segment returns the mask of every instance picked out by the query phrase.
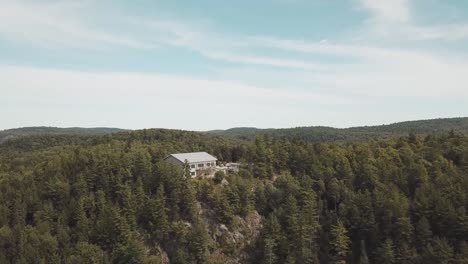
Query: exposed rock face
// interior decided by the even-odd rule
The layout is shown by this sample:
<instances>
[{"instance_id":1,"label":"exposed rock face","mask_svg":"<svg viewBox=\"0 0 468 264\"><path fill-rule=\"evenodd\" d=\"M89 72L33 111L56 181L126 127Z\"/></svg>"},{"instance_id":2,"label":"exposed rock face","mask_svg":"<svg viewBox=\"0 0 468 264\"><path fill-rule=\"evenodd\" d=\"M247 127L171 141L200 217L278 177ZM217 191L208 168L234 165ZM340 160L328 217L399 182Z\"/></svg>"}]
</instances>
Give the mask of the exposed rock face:
<instances>
[{"instance_id":1,"label":"exposed rock face","mask_svg":"<svg viewBox=\"0 0 468 264\"><path fill-rule=\"evenodd\" d=\"M210 259L215 262L234 263L245 263L248 257L247 250L248 246L254 243L259 234L262 227L262 217L255 210L244 218L237 216L235 217L233 227L229 227L224 224L216 222L214 215L214 211L205 204L201 204L200 215L201 219L207 230L210 238L210 248L221 248L225 250L218 250L211 252Z\"/></svg>"}]
</instances>

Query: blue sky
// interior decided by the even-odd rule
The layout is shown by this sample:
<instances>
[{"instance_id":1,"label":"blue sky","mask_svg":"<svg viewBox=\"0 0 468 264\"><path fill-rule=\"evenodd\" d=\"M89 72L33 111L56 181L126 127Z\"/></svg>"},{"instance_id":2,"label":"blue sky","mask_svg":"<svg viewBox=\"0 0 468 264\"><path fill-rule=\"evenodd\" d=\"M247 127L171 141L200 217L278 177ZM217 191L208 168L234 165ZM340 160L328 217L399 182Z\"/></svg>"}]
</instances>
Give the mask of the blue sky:
<instances>
[{"instance_id":1,"label":"blue sky","mask_svg":"<svg viewBox=\"0 0 468 264\"><path fill-rule=\"evenodd\" d=\"M105 126L137 129L155 127L203 130L242 126L269 127L288 127L322 125L338 127L382 124L406 120L468 116L468 2L463 0L314 0L210 1L144 0L139 1L43 0L0 0L0 129L39 125L69 127L74 126L92 127Z\"/></svg>"}]
</instances>

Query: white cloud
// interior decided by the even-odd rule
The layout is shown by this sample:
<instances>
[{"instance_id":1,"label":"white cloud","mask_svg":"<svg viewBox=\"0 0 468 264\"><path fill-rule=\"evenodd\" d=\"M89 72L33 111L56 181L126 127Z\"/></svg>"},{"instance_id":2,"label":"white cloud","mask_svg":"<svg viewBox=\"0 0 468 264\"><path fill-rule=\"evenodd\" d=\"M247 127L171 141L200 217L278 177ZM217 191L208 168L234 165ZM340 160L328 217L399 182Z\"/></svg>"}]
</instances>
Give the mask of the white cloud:
<instances>
[{"instance_id":1,"label":"white cloud","mask_svg":"<svg viewBox=\"0 0 468 264\"><path fill-rule=\"evenodd\" d=\"M404 34L407 39L424 41L431 40L456 41L463 40L468 38L468 24L451 24L449 25L445 25L428 27L416 26L409 26L401 31L400 30L400 34L397 30L394 35L400 35Z\"/></svg>"},{"instance_id":2,"label":"white cloud","mask_svg":"<svg viewBox=\"0 0 468 264\"><path fill-rule=\"evenodd\" d=\"M0 36L15 40L21 40L32 44L51 45L107 49L113 46L136 48L154 48L168 45L193 50L208 58L235 63L269 66L311 71L321 70L339 67L325 63L303 59L300 55L293 57L276 57L256 55L251 49L271 48L306 53L312 53L360 59L373 60L403 59L413 56L415 51L374 46L369 44L373 34L380 38L396 39L431 40L439 39L456 40L468 38L468 24L444 25L429 27L419 27L410 22L410 0L361 0L361 5L371 11L373 15L386 23L369 23L370 27L361 31L360 44L335 43L331 41L310 42L267 37L236 35L212 32L205 25L172 19L128 17L115 14L113 22L117 28L95 25L91 23L90 6L88 2L51 1L39 4L31 1L0 1L1 5L0 14L2 21L0 25ZM406 22L395 27L391 21Z\"/></svg>"},{"instance_id":3,"label":"white cloud","mask_svg":"<svg viewBox=\"0 0 468 264\"><path fill-rule=\"evenodd\" d=\"M97 29L95 25L87 24L85 18L87 5L82 2L70 2L66 1L58 2L54 1L50 2L16 1L0 1L1 6L0 11L1 22L0 25L0 36L15 41L22 41L33 44L38 44L46 46L65 46L89 48L109 48L108 45L114 45L137 48L150 48L155 46L152 44L139 41L124 35Z\"/></svg>"},{"instance_id":4,"label":"white cloud","mask_svg":"<svg viewBox=\"0 0 468 264\"><path fill-rule=\"evenodd\" d=\"M186 78L171 75L127 73L123 72L92 73L58 70L48 70L26 67L0 66L0 80L2 84L0 102L2 109L0 113L3 128L29 125L80 126L116 126L129 128L160 127L203 130L236 126L281 127L312 125L329 125L341 127L362 124L380 124L400 120L402 113L407 118L425 118L434 117L434 112L429 112L425 109L417 109L418 101L424 101L428 94L440 96L439 100L443 102L451 94L456 94L460 99L468 95L462 88L454 89L457 81L466 83L466 79L460 79L463 69L451 76L442 76L448 72L431 73L441 75L441 83L436 83L431 85L431 81L421 81L428 71L407 75L405 79L390 79L398 71L342 73L311 76L311 84L333 87L342 87L341 97L333 96L329 93L317 93L306 90L268 88L240 83L235 81ZM414 100L411 112L406 113L399 98L402 94L410 95ZM466 110L433 109L453 116L466 114ZM363 93L354 97L351 103L345 94L346 88ZM452 77L457 80L450 83L445 83L444 77ZM437 86L444 84L444 90ZM401 69L400 74L408 69ZM435 82L439 79L430 79Z\"/></svg>"},{"instance_id":5,"label":"white cloud","mask_svg":"<svg viewBox=\"0 0 468 264\"><path fill-rule=\"evenodd\" d=\"M47 102L59 101L64 102L74 102L101 103L103 98L111 98L108 102L120 104L137 102L151 104L156 97L159 101L187 103L196 105L200 99L208 102L227 98L244 102L255 102L261 99L264 103L272 104L286 100L292 103L338 104L345 103L346 99L304 91L295 93L243 84L235 81L188 78L172 75L127 73L123 72L91 73L74 71L56 70L50 70L28 67L0 66L0 80L3 87L10 87L2 90L2 98L9 101L13 100L20 101L26 99Z\"/></svg>"},{"instance_id":6,"label":"white cloud","mask_svg":"<svg viewBox=\"0 0 468 264\"><path fill-rule=\"evenodd\" d=\"M184 109L171 113L173 120L183 120L188 108L191 114L202 116L218 108L235 116L239 122L249 119L253 113L262 113L261 120L269 120L261 124L253 122L255 126L272 126L283 117L286 127L300 122L285 123L290 119L305 122L312 105L328 107L365 104L373 100L408 96L418 98L468 98L468 90L464 88L468 82L468 61L458 52L448 52L442 56L437 50L407 49L404 44L399 48L384 45L386 38L405 43L409 40L448 40L457 41L468 37L466 24L423 27L414 24L409 1L395 0L362 0L362 5L373 15L360 33L359 41L349 39L336 43L332 40L315 42L264 36L235 35L211 31L210 27L175 19L124 17L114 20L115 25L124 26L120 31L102 24L94 25L91 20L92 15L87 16L87 4L71 2L48 2L44 4L29 2L0 0L2 5L1 12L0 37L32 44L53 45L70 48L92 48L127 47L136 49L160 47L172 47L193 51L209 59L232 63L229 69L216 69L211 77L187 78L180 75L144 74L122 72L92 73L19 67L0 66L1 102L13 109L28 108L28 105L41 104L53 107L59 104L85 106L90 109L108 108L124 116L133 111L143 116L147 113L158 115L170 109ZM154 116L154 119L169 122L160 126L176 127L169 117ZM197 120L189 120L184 128L197 127ZM341 59L346 62L331 62L328 57ZM59 113L46 112L59 120ZM85 113L85 118L96 118L90 113ZM128 115L127 122L137 122ZM265 52L260 55L255 51L269 49ZM373 43L377 35L380 45ZM379 34L384 31L388 34L385 38ZM309 105L306 111L298 109ZM104 113L100 120L108 118ZM81 112L75 111L76 119ZM217 118L226 118L221 113ZM351 111L344 116L351 117Z\"/></svg>"},{"instance_id":7,"label":"white cloud","mask_svg":"<svg viewBox=\"0 0 468 264\"><path fill-rule=\"evenodd\" d=\"M308 70L317 70L325 67L324 65L292 59L263 57L248 53L244 50L254 45L245 36L228 37L207 31L176 20L131 18L125 17L120 21L116 19L115 24L125 24L130 27L130 31L116 32L112 29L106 28L100 29L88 22L85 13L89 7L86 3L78 2L59 2L39 3L20 1L0 1L3 4L0 13L2 20L0 24L0 35L8 39L47 46L64 46L97 49L106 49L116 46L134 48L155 48L164 45L175 46L193 50L208 58L230 62ZM240 47L243 51L236 50Z\"/></svg>"},{"instance_id":8,"label":"white cloud","mask_svg":"<svg viewBox=\"0 0 468 264\"><path fill-rule=\"evenodd\" d=\"M219 70L219 74L225 78L240 79L253 83L258 79L265 83L271 83L286 90L292 86L298 89L319 91L331 94L339 94L348 98L352 98L353 102L357 103L373 101L377 98L394 97L413 97L425 100L424 98L439 98L443 101L452 98L468 98L468 91L463 84L468 83L468 63L460 60L421 54L398 54L396 58L387 60L383 59L373 60L318 72L296 71L292 72L279 70L275 71L241 67L237 69Z\"/></svg>"},{"instance_id":9,"label":"white cloud","mask_svg":"<svg viewBox=\"0 0 468 264\"><path fill-rule=\"evenodd\" d=\"M191 129L211 129L231 126L234 119L239 126L251 119L258 121L257 126L272 126L277 117L290 115L291 119L284 119L285 124L294 119L298 112L296 108L309 105L326 106L348 104L346 98L306 91L280 90L243 84L235 81L188 78L171 75L127 73L123 72L91 73L60 70L49 70L27 67L0 66L0 82L2 83L0 103L3 109L0 113L0 119L8 120L7 116L25 115L34 120L38 120L36 124L56 124L53 120L61 120L63 126L73 126L75 120L84 120L89 125L118 125L120 121L134 127L165 127ZM95 124L89 120L97 120Z\"/></svg>"},{"instance_id":10,"label":"white cloud","mask_svg":"<svg viewBox=\"0 0 468 264\"><path fill-rule=\"evenodd\" d=\"M419 25L413 17L418 10L413 4L413 0L359 0L359 6L370 12L371 16L367 21L366 26L362 33L364 38L373 36L381 41L384 40L395 42L395 40L406 41L438 41L456 41L468 38L468 23L463 23L451 24L433 25L429 26L425 25Z\"/></svg>"},{"instance_id":11,"label":"white cloud","mask_svg":"<svg viewBox=\"0 0 468 264\"><path fill-rule=\"evenodd\" d=\"M363 7L372 13L372 18L378 21L383 21L400 22L404 23L409 22L411 17L409 4L409 0L360 0Z\"/></svg>"}]
</instances>

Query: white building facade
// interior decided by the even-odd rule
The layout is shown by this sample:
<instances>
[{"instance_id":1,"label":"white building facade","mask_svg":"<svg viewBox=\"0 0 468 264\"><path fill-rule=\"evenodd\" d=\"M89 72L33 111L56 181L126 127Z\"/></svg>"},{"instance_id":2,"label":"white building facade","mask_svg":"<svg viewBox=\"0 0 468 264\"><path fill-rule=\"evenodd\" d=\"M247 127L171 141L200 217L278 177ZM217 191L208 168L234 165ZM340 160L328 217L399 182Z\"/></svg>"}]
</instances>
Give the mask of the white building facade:
<instances>
[{"instance_id":1,"label":"white building facade","mask_svg":"<svg viewBox=\"0 0 468 264\"><path fill-rule=\"evenodd\" d=\"M192 153L183 153L171 154L164 159L166 161L183 168L186 162L188 163L190 169L190 173L191 177L204 176L210 177L214 176L216 170L217 158L205 152L194 152Z\"/></svg>"}]
</instances>

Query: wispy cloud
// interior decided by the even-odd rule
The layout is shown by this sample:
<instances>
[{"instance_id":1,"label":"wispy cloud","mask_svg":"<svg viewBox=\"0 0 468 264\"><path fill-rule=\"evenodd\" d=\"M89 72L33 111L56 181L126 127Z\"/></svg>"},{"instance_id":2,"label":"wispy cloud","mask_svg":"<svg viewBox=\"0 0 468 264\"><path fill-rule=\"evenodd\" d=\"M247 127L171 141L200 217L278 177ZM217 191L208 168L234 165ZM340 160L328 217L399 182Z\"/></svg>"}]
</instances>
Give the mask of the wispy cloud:
<instances>
[{"instance_id":1,"label":"wispy cloud","mask_svg":"<svg viewBox=\"0 0 468 264\"><path fill-rule=\"evenodd\" d=\"M60 47L68 50L123 48L138 50L145 49L177 49L194 52L208 60L225 63L230 67L215 69L209 73L189 78L176 73L172 75L113 72L87 73L72 71L39 69L32 67L13 67L0 65L0 81L2 85L2 99L22 105L30 102L98 105L109 94L113 95L112 100L103 102L111 106L126 108L136 104L155 113L179 104L191 109L202 115L211 111L213 106L225 108L228 104L235 104L244 109L238 118L249 119L249 112L281 112L307 119L302 112L294 110L309 105L330 106L357 105L372 101L408 96L416 98L446 98L450 96L468 97L468 90L464 87L468 82L468 61L461 52L441 51L422 47L418 45L424 41L460 41L468 38L468 24L444 24L432 26L418 25L413 17L416 11L411 0L353 0L370 15L363 19L362 27L348 37L318 41L291 39L258 34L235 34L219 31L206 24L179 18L143 17L109 14L99 14L114 19L111 26L90 11L93 2L67 2L49 1L41 4L31 1L0 1L0 7L0 38L33 45ZM204 102L210 102L209 106L192 98L199 98L202 93ZM181 120L185 112L176 114Z\"/></svg>"},{"instance_id":2,"label":"wispy cloud","mask_svg":"<svg viewBox=\"0 0 468 264\"><path fill-rule=\"evenodd\" d=\"M98 29L95 25L89 24L85 18L89 3L78 1L55 1L49 2L27 1L0 1L1 6L0 11L1 22L0 25L0 37L15 41L19 41L46 46L68 46L98 49L108 47L113 45L136 48L147 48L154 47L154 44L139 40L126 35L115 32L110 32L105 29Z\"/></svg>"},{"instance_id":3,"label":"wispy cloud","mask_svg":"<svg viewBox=\"0 0 468 264\"><path fill-rule=\"evenodd\" d=\"M410 5L410 0L360 0L363 8L367 9L371 13L373 21L374 22L384 21L399 22L405 23L411 21L411 13L409 3Z\"/></svg>"},{"instance_id":4,"label":"wispy cloud","mask_svg":"<svg viewBox=\"0 0 468 264\"><path fill-rule=\"evenodd\" d=\"M379 23L375 22L370 28L365 28L359 32L361 44L357 43L352 44L329 41L313 42L274 38L266 36L249 36L215 32L196 22L177 19L144 18L123 16L118 18L113 17L115 29L105 25L93 24L89 14L90 2L53 1L39 4L31 1L1 1L0 15L3 23L0 24L0 37L46 45L68 45L89 48L109 48L109 46L122 46L132 48L154 48L166 45L179 47L192 50L212 59L245 64L262 65L307 70L318 70L331 68L326 63L301 59L301 56L281 58L256 55L251 49L256 48L269 48L306 53L312 53L363 59L379 59L386 60L394 58L400 60L406 56L413 56L416 51L375 46L369 43L370 39L365 40L367 34L386 34L389 39L404 35L407 39L428 40L437 39L456 40L468 37L468 24L440 25L429 27L421 27L412 23L411 16L410 0L360 0L360 6L370 11L372 18L385 22ZM401 22L397 28L393 22ZM126 26L125 30L121 31L121 26Z\"/></svg>"},{"instance_id":5,"label":"wispy cloud","mask_svg":"<svg viewBox=\"0 0 468 264\"><path fill-rule=\"evenodd\" d=\"M408 0L359 0L359 7L370 12L370 17L367 21L367 27L363 34L371 34L384 39L393 39L415 41L441 40L444 41L456 41L468 38L468 23L445 24L439 25L419 25L414 18L416 11L412 5L414 1Z\"/></svg>"},{"instance_id":6,"label":"wispy cloud","mask_svg":"<svg viewBox=\"0 0 468 264\"><path fill-rule=\"evenodd\" d=\"M179 97L181 104L192 102L197 104L197 100L191 100L203 94L203 100L212 101L222 98L229 98L233 100L256 102L259 98L266 102L275 103L286 100L291 100L290 103L299 103L303 102L321 104L325 105L347 103L346 99L338 97L329 96L307 91L287 93L283 91L250 85L246 85L235 81L189 78L185 78L177 75L149 74L117 72L92 73L64 70L41 69L32 67L0 66L0 81L12 88L3 92L4 98L24 100L25 91L36 91L29 99L40 100L48 98L52 94L66 100L76 100L91 101L98 103L110 93L116 96L111 98L113 102L125 102L130 98L135 97L139 100L144 99L148 103L152 103L153 98L160 96ZM145 98L141 98L142 93L148 96Z\"/></svg>"},{"instance_id":7,"label":"wispy cloud","mask_svg":"<svg viewBox=\"0 0 468 264\"><path fill-rule=\"evenodd\" d=\"M381 47L362 41L365 44L336 43L329 41L314 42L258 36L234 35L212 31L207 27L181 20L153 18L124 17L115 24L124 24L134 30L116 33L115 29L103 27L93 27L83 13L87 11L87 2L49 2L47 5L18 1L5 4L0 14L6 22L0 28L0 34L16 39L71 45L77 45L93 47L104 47L109 45L126 46L132 48L143 48L165 46L172 46L194 51L207 58L241 65L262 66L291 69L299 72L305 85L328 87L332 89L340 89L350 94L379 94L383 95L416 94L422 89L426 89L426 95L439 96L449 89L453 92L463 92L452 80L465 78L463 72L468 67L465 63L429 52ZM445 37L453 31L458 36L463 37L465 32L457 27L445 32L444 27L432 28L416 28L411 21L410 0L361 0L361 5L369 10L373 18L391 25L396 22L400 23L400 31L414 31L417 38L430 38ZM296 52L296 56L260 56L255 54L255 50L266 48ZM302 56L304 54L315 54L353 59L347 63L330 63L325 60L316 60ZM288 82L287 74L278 73L286 78L283 82ZM233 76L242 82L242 76ZM417 72L407 73L413 69L418 69Z\"/></svg>"},{"instance_id":8,"label":"wispy cloud","mask_svg":"<svg viewBox=\"0 0 468 264\"><path fill-rule=\"evenodd\" d=\"M61 115L63 111L62 107L72 108L76 106L87 109L112 109L112 117L103 117L107 111L96 113L102 117L101 123L110 120L114 121L120 118L131 118L132 127L139 127L133 124L135 117L128 117L127 112L130 111L146 120L139 120L148 127L155 126L154 120L158 120L160 126L189 129L211 129L231 126L233 121L239 125L244 125L254 115L258 117L265 115L263 121L255 125L260 126L272 126L276 118L268 116L271 112L280 110L285 116L294 114L297 109L312 104L319 106L325 106L340 105L349 103L346 98L321 94L310 91L287 91L243 84L235 81L188 78L172 75L128 73L122 72L88 73L75 71L44 69L29 67L0 66L0 79L3 87L10 88L1 92L0 104L8 109L0 113L2 119L18 110L24 110L36 105L42 106L35 114L50 115L44 120L69 120ZM213 119L212 112L216 111L231 112L227 110L232 108L232 114L226 116L216 122L217 127L207 122ZM185 120L183 125L173 124L174 120ZM200 118L206 121L200 123ZM66 112L73 110L68 108Z\"/></svg>"}]
</instances>

